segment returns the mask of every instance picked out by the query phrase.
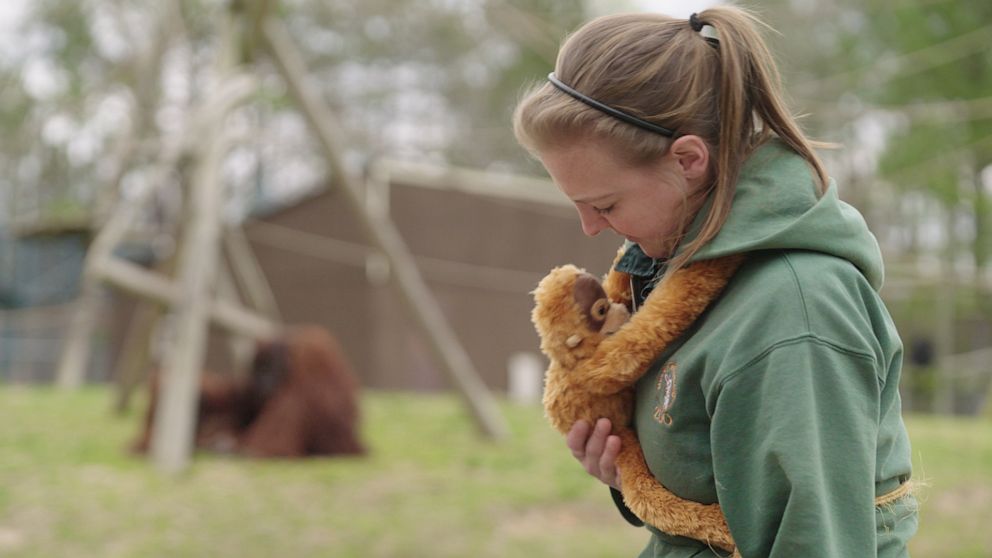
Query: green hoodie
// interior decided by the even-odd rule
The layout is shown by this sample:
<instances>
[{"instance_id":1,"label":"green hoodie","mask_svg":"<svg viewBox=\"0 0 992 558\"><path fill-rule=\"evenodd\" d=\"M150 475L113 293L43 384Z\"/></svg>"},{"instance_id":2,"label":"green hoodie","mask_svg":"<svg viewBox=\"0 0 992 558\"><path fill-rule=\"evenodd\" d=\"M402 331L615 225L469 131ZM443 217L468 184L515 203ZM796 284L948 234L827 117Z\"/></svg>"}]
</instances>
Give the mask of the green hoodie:
<instances>
[{"instance_id":1,"label":"green hoodie","mask_svg":"<svg viewBox=\"0 0 992 558\"><path fill-rule=\"evenodd\" d=\"M878 293L884 276L879 247L857 210L839 200L834 184L818 198L809 165L782 143L773 140L756 151L743 167L731 211L719 234L694 256L693 261L744 252L750 256L719 298L680 340L663 352L638 384L634 423L650 469L665 486L679 496L703 503L719 502L743 557L827 557L850 558L907 556L906 543L917 527L916 502L911 495L878 509L874 497L888 493L910 478L911 464L909 440L901 417L898 389L902 344ZM616 267L633 275L636 299L641 303L665 268L632 244ZM641 556L660 558L721 555L699 542L668 535L651 528L652 540ZM693 238L707 209L703 208L686 238Z\"/></svg>"}]
</instances>

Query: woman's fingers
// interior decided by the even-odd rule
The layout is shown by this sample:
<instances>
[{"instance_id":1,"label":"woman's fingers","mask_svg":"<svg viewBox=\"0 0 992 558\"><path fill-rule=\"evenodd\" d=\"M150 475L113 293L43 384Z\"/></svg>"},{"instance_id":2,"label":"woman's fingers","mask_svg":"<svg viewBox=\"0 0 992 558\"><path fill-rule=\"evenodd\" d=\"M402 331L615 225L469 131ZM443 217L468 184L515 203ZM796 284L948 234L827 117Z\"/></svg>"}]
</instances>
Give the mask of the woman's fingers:
<instances>
[{"instance_id":1,"label":"woman's fingers","mask_svg":"<svg viewBox=\"0 0 992 558\"><path fill-rule=\"evenodd\" d=\"M600 480L616 489L620 489L620 478L619 471L616 466L616 459L620 451L621 443L619 436L614 435L610 435L606 441L604 449L599 461L600 473Z\"/></svg>"},{"instance_id":2,"label":"woman's fingers","mask_svg":"<svg viewBox=\"0 0 992 558\"><path fill-rule=\"evenodd\" d=\"M619 476L615 462L620 450L620 437L611 434L612 426L608 418L600 418L593 427L586 421L577 421L572 427L566 437L566 442L573 455L583 466L590 475L615 488L619 488Z\"/></svg>"},{"instance_id":3,"label":"woman's fingers","mask_svg":"<svg viewBox=\"0 0 992 558\"><path fill-rule=\"evenodd\" d=\"M611 424L608 418L600 418L596 423L591 434L586 442L584 463L588 472L594 476L599 477L599 462L605 448L606 441L611 431Z\"/></svg>"},{"instance_id":4,"label":"woman's fingers","mask_svg":"<svg viewBox=\"0 0 992 558\"><path fill-rule=\"evenodd\" d=\"M566 437L566 442L572 453L575 458L581 461L585 458L585 448L589 435L590 426L588 422L580 420L575 422Z\"/></svg>"}]
</instances>

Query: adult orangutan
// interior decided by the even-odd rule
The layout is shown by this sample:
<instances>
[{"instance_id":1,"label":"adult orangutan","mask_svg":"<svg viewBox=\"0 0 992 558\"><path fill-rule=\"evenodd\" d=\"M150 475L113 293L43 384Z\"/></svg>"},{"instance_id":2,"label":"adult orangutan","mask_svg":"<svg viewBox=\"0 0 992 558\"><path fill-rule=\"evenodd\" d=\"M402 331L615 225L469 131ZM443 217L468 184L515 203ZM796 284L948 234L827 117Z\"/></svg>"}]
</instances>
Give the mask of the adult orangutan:
<instances>
[{"instance_id":1,"label":"adult orangutan","mask_svg":"<svg viewBox=\"0 0 992 558\"><path fill-rule=\"evenodd\" d=\"M258 457L298 457L316 455L363 454L366 450L359 437L359 385L338 343L330 333L318 326L305 326L292 329L281 338L260 343L247 378L241 379L205 372L201 377L194 446L211 451L231 452ZM144 452L149 448L158 396L158 373L150 378L151 396L143 433L133 446L135 451Z\"/></svg>"},{"instance_id":2,"label":"adult orangutan","mask_svg":"<svg viewBox=\"0 0 992 558\"><path fill-rule=\"evenodd\" d=\"M363 454L366 450L359 438L359 385L337 341L325 329L315 326L294 328L281 340L260 344L252 368L252 382L263 402L256 417L246 429L239 441L239 448L244 454L263 457L292 457L312 455Z\"/></svg>"}]
</instances>

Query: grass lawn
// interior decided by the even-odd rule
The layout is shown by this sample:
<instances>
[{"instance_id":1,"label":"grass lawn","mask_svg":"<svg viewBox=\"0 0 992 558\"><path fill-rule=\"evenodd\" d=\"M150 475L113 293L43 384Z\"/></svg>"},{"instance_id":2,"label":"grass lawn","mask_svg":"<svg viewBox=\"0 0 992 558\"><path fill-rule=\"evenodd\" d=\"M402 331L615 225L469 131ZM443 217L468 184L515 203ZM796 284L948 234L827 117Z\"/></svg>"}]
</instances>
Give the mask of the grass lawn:
<instances>
[{"instance_id":1,"label":"grass lawn","mask_svg":"<svg viewBox=\"0 0 992 558\"><path fill-rule=\"evenodd\" d=\"M162 477L145 460L130 456L124 449L138 431L139 413L120 418L109 413L111 394L104 388L93 387L69 394L46 388L0 387L0 557L216 556L332 556L336 558L497 557L635 557L646 541L645 531L629 527L614 510L605 489L587 477L569 455L559 435L546 425L539 409L502 405L514 433L511 440L497 445L478 439L457 399L447 396L372 393L365 395L365 436L373 452L364 459L319 459L296 461L253 461L199 455L188 472L177 478ZM909 421L918 473L930 483L923 496L920 534L914 540L915 557L992 557L992 422L912 417Z\"/></svg>"}]
</instances>

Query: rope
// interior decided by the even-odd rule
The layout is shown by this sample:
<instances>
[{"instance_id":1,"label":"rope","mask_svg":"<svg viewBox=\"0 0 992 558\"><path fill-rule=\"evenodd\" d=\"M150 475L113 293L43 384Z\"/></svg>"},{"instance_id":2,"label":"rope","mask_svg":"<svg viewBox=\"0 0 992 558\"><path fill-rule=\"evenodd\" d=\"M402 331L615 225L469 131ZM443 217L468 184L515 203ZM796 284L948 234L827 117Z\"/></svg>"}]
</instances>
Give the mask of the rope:
<instances>
[{"instance_id":1,"label":"rope","mask_svg":"<svg viewBox=\"0 0 992 558\"><path fill-rule=\"evenodd\" d=\"M911 493L915 490L916 484L911 480L901 484L894 490L875 499L875 507L883 507L891 504L897 500Z\"/></svg>"}]
</instances>

